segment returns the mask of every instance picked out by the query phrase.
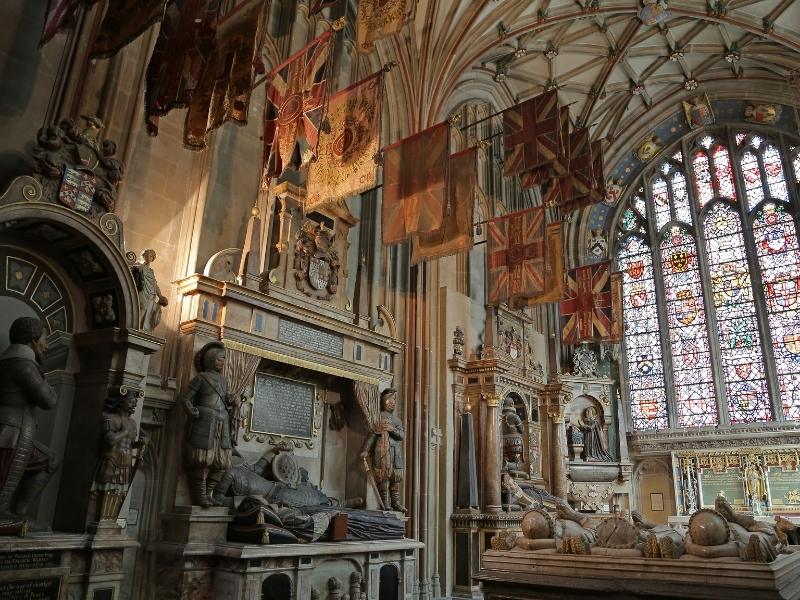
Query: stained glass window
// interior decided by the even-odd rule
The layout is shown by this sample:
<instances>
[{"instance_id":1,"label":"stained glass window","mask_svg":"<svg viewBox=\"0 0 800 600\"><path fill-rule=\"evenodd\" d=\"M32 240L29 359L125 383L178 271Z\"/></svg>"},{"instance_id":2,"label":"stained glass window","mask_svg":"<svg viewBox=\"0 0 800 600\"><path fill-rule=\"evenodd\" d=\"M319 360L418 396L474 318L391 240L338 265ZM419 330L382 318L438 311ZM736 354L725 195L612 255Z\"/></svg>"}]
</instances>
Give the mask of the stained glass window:
<instances>
[{"instance_id":1,"label":"stained glass window","mask_svg":"<svg viewBox=\"0 0 800 600\"><path fill-rule=\"evenodd\" d=\"M766 382L760 337L740 218L735 208L727 203L716 203L705 215L705 233L706 251L719 339L719 348L730 422L735 423L772 420L770 400Z\"/></svg>"},{"instance_id":2,"label":"stained glass window","mask_svg":"<svg viewBox=\"0 0 800 600\"><path fill-rule=\"evenodd\" d=\"M618 265L623 274L623 304L625 347L628 370L629 394L633 424L635 430L662 429L668 427L668 420L658 315L657 310L651 250L640 237L631 236L624 241L618 256Z\"/></svg>"},{"instance_id":3,"label":"stained glass window","mask_svg":"<svg viewBox=\"0 0 800 600\"><path fill-rule=\"evenodd\" d=\"M766 303L781 400L784 416L788 420L800 420L800 301L800 250L793 218L782 204L767 203L754 214L753 230Z\"/></svg>"},{"instance_id":4,"label":"stained glass window","mask_svg":"<svg viewBox=\"0 0 800 600\"><path fill-rule=\"evenodd\" d=\"M692 236L681 228L674 225L666 231L660 247L661 251L670 344L673 363L673 377L678 416L678 423L680 427L714 425L718 422L707 328L696 245Z\"/></svg>"},{"instance_id":5,"label":"stained glass window","mask_svg":"<svg viewBox=\"0 0 800 600\"><path fill-rule=\"evenodd\" d=\"M667 153L674 158L652 166L633 187L649 180L649 189L631 195L627 210L619 221L618 261L624 283L625 353L633 430L719 425L775 421L800 421L800 249L796 222L800 214L796 185L800 182L800 147L795 140L784 157L777 136L721 128L708 131ZM663 298L650 300L657 290L663 290ZM663 372L662 357L672 372ZM653 248L645 239L660 240ZM668 414L676 414L677 420L671 423ZM731 134L737 143L728 147ZM685 226L668 223L680 220Z\"/></svg>"}]
</instances>

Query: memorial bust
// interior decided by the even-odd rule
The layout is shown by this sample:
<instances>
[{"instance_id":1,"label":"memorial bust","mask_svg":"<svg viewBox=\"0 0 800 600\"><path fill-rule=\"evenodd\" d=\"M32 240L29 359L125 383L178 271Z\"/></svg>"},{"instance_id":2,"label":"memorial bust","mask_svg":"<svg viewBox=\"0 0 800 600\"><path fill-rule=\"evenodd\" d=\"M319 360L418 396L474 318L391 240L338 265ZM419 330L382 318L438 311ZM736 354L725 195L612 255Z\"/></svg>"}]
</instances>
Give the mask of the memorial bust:
<instances>
[{"instance_id":1,"label":"memorial bust","mask_svg":"<svg viewBox=\"0 0 800 600\"><path fill-rule=\"evenodd\" d=\"M223 374L225 362L225 346L220 342L211 342L199 350L195 357L195 364L198 374L190 383L181 403L190 418L186 442L186 460L188 468L193 503L205 507L221 505L213 496L214 489L231 465L232 446L231 437L231 416L228 412L237 409L240 402L228 394L228 383Z\"/></svg>"},{"instance_id":2,"label":"memorial bust","mask_svg":"<svg viewBox=\"0 0 800 600\"><path fill-rule=\"evenodd\" d=\"M45 378L40 366L44 353L48 348L44 326L38 318L23 317L15 320L9 330L10 345L0 357L0 519L13 516L28 517L29 509L46 485L58 465L58 461L48 448L35 440L37 428L36 409L53 410L57 401L57 395Z\"/></svg>"}]
</instances>

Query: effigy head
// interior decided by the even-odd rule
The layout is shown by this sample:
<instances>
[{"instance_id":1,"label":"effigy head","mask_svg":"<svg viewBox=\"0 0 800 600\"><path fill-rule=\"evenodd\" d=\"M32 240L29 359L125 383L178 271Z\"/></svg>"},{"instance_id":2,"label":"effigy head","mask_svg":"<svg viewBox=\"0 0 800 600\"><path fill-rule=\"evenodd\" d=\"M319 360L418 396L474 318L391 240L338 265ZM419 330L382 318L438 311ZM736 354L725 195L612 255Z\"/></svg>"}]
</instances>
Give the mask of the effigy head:
<instances>
[{"instance_id":1,"label":"effigy head","mask_svg":"<svg viewBox=\"0 0 800 600\"><path fill-rule=\"evenodd\" d=\"M730 529L727 521L719 511L712 509L700 509L690 517L688 528L693 543L705 546L715 546L727 543L730 535Z\"/></svg>"},{"instance_id":2,"label":"effigy head","mask_svg":"<svg viewBox=\"0 0 800 600\"><path fill-rule=\"evenodd\" d=\"M554 537L554 519L545 509L533 509L525 513L522 519L521 526L523 534L527 539L548 539Z\"/></svg>"}]
</instances>

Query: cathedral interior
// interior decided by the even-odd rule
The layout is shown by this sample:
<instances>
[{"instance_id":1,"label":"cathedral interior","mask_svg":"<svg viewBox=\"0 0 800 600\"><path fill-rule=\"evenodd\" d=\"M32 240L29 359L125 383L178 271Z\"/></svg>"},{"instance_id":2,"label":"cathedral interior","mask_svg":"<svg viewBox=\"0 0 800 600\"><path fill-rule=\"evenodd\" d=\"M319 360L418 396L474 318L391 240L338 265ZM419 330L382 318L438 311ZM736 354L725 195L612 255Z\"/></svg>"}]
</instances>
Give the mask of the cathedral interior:
<instances>
[{"instance_id":1,"label":"cathedral interior","mask_svg":"<svg viewBox=\"0 0 800 600\"><path fill-rule=\"evenodd\" d=\"M0 264L0 600L496 600L692 598L800 599L800 59L800 2L792 0L4 0L0 8Z\"/></svg>"}]
</instances>

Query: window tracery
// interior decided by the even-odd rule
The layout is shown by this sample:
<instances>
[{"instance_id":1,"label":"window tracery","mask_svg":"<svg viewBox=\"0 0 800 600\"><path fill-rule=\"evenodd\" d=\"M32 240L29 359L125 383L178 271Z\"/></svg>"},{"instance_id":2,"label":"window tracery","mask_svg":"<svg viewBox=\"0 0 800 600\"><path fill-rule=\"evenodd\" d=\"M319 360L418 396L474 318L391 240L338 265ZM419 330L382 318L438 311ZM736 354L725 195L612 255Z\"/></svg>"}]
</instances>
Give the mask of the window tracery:
<instances>
[{"instance_id":1,"label":"window tracery","mask_svg":"<svg viewBox=\"0 0 800 600\"><path fill-rule=\"evenodd\" d=\"M617 259L619 270L623 272L626 380L633 431L800 419L800 246L796 229L797 183L800 178L800 147L774 134L723 128L704 131L680 143L637 184L619 213Z\"/></svg>"}]
</instances>

